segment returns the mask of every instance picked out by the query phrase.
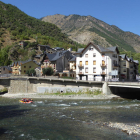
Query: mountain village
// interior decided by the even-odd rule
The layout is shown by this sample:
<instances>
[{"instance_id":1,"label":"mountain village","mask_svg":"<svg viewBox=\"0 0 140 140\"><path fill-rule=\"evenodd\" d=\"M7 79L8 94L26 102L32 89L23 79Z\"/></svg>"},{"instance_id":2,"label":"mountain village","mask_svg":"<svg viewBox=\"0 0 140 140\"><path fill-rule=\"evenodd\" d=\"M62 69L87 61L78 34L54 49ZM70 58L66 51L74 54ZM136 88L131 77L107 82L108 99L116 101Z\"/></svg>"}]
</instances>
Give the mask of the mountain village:
<instances>
[{"instance_id":1,"label":"mountain village","mask_svg":"<svg viewBox=\"0 0 140 140\"><path fill-rule=\"evenodd\" d=\"M35 76L39 77L43 76L43 68L51 67L55 71L54 72L53 76L64 77L71 77L74 79L79 80L100 81L134 81L137 79L138 75L138 67L139 63L138 60L133 60L133 58L128 58L125 54L119 55L119 51L117 47L110 47L106 48L98 45L96 45L91 42L84 48L79 48L75 53L71 48L67 50L59 47L51 48L50 46L46 45L42 45L38 44L37 49L37 54L31 61L31 59L24 61L16 61L11 64L12 65L6 66L1 66L1 77L4 76L24 76L26 75L26 71L32 68L33 69L34 68L36 72ZM22 41L18 43L21 47L25 47L25 45L24 41Z\"/></svg>"}]
</instances>

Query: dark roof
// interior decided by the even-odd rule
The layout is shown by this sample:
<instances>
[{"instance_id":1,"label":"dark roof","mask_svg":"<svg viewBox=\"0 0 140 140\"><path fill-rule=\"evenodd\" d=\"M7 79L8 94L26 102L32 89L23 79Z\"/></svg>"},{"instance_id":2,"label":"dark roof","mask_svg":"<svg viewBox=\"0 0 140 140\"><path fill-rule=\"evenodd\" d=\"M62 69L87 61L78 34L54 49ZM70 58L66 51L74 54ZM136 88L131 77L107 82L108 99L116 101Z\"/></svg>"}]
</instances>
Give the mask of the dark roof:
<instances>
[{"instance_id":1,"label":"dark roof","mask_svg":"<svg viewBox=\"0 0 140 140\"><path fill-rule=\"evenodd\" d=\"M118 56L122 57L120 58L126 59L126 54L123 54Z\"/></svg>"},{"instance_id":2,"label":"dark roof","mask_svg":"<svg viewBox=\"0 0 140 140\"><path fill-rule=\"evenodd\" d=\"M65 49L60 47L56 47L53 49L60 50Z\"/></svg>"},{"instance_id":3,"label":"dark roof","mask_svg":"<svg viewBox=\"0 0 140 140\"><path fill-rule=\"evenodd\" d=\"M119 52L119 51L117 47L115 46L111 47L108 47L107 49L114 52L117 50L118 54Z\"/></svg>"},{"instance_id":4,"label":"dark roof","mask_svg":"<svg viewBox=\"0 0 140 140\"><path fill-rule=\"evenodd\" d=\"M73 56L71 60L70 58L70 62L75 61L76 61L76 56Z\"/></svg>"},{"instance_id":5,"label":"dark roof","mask_svg":"<svg viewBox=\"0 0 140 140\"><path fill-rule=\"evenodd\" d=\"M1 68L5 68L9 70L10 71L12 71L12 68L8 66L1 66Z\"/></svg>"},{"instance_id":6,"label":"dark roof","mask_svg":"<svg viewBox=\"0 0 140 140\"><path fill-rule=\"evenodd\" d=\"M62 55L63 57L65 53L69 51L67 50L62 50L64 51L60 51L50 54L51 53L46 53L46 54L50 61L55 61L62 57Z\"/></svg>"},{"instance_id":7,"label":"dark roof","mask_svg":"<svg viewBox=\"0 0 140 140\"><path fill-rule=\"evenodd\" d=\"M99 48L100 52L110 52L110 50L99 45L96 46Z\"/></svg>"},{"instance_id":8,"label":"dark roof","mask_svg":"<svg viewBox=\"0 0 140 140\"><path fill-rule=\"evenodd\" d=\"M85 49L83 48L78 48L78 51L75 53L80 53Z\"/></svg>"},{"instance_id":9,"label":"dark roof","mask_svg":"<svg viewBox=\"0 0 140 140\"><path fill-rule=\"evenodd\" d=\"M96 45L91 42L84 48L80 48L80 51L78 48L78 52L77 50L76 54L79 53L83 53L86 48L90 45L93 45L100 53L107 52L115 52L117 48L117 52L119 53L118 49L115 45L115 47L111 47L105 48L99 45Z\"/></svg>"},{"instance_id":10,"label":"dark roof","mask_svg":"<svg viewBox=\"0 0 140 140\"><path fill-rule=\"evenodd\" d=\"M29 59L25 61L14 61L12 64L13 67L15 63L16 66L17 64L18 63L21 67L21 64L24 64L29 62L32 61L38 65L41 65L39 64L34 60Z\"/></svg>"}]
</instances>

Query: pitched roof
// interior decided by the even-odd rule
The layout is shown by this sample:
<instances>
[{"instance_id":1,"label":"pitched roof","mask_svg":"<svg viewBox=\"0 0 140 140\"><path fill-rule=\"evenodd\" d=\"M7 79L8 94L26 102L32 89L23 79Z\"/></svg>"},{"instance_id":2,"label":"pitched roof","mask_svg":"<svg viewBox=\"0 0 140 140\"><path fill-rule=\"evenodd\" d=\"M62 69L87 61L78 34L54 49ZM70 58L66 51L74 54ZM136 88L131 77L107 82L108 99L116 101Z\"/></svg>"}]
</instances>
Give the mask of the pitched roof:
<instances>
[{"instance_id":1,"label":"pitched roof","mask_svg":"<svg viewBox=\"0 0 140 140\"><path fill-rule=\"evenodd\" d=\"M63 57L65 53L70 51L66 50L61 50L63 51L59 51L51 54L50 53L46 53L47 56L50 61L55 61L62 57L62 55ZM70 58L72 58L72 55L70 55ZM67 58L67 55L66 56Z\"/></svg>"},{"instance_id":2,"label":"pitched roof","mask_svg":"<svg viewBox=\"0 0 140 140\"><path fill-rule=\"evenodd\" d=\"M115 46L111 47L106 48L114 52L117 50L118 54L119 52L119 51L117 47Z\"/></svg>"},{"instance_id":3,"label":"pitched roof","mask_svg":"<svg viewBox=\"0 0 140 140\"><path fill-rule=\"evenodd\" d=\"M8 66L1 66L1 68L5 68L9 70L10 71L12 71L12 68Z\"/></svg>"},{"instance_id":4,"label":"pitched roof","mask_svg":"<svg viewBox=\"0 0 140 140\"><path fill-rule=\"evenodd\" d=\"M126 54L123 54L118 56L122 57L120 58L126 59Z\"/></svg>"},{"instance_id":5,"label":"pitched roof","mask_svg":"<svg viewBox=\"0 0 140 140\"><path fill-rule=\"evenodd\" d=\"M139 64L139 61L137 60L132 60L136 63Z\"/></svg>"},{"instance_id":6,"label":"pitched roof","mask_svg":"<svg viewBox=\"0 0 140 140\"><path fill-rule=\"evenodd\" d=\"M102 52L110 52L110 50L99 45L97 45L97 46L101 53Z\"/></svg>"},{"instance_id":7,"label":"pitched roof","mask_svg":"<svg viewBox=\"0 0 140 140\"><path fill-rule=\"evenodd\" d=\"M117 48L117 52L119 53L118 49L115 45L115 47L111 47L105 48L99 45L96 45L91 42L83 49L82 47L79 51L79 48L77 52L76 53L76 54L79 53L83 53L86 48L90 45L93 45L95 49L96 48L100 53L107 52L115 52Z\"/></svg>"},{"instance_id":8,"label":"pitched roof","mask_svg":"<svg viewBox=\"0 0 140 140\"><path fill-rule=\"evenodd\" d=\"M73 56L70 60L71 61L69 62L76 61L76 56Z\"/></svg>"},{"instance_id":9,"label":"pitched roof","mask_svg":"<svg viewBox=\"0 0 140 140\"><path fill-rule=\"evenodd\" d=\"M34 60L29 59L25 61L14 61L11 66L14 66L14 64L17 65L17 63L20 67L22 63L23 64L27 63L31 61L33 61L35 64L40 65L39 63L38 63Z\"/></svg>"},{"instance_id":10,"label":"pitched roof","mask_svg":"<svg viewBox=\"0 0 140 140\"><path fill-rule=\"evenodd\" d=\"M65 49L60 47L56 47L53 49L60 50Z\"/></svg>"}]
</instances>

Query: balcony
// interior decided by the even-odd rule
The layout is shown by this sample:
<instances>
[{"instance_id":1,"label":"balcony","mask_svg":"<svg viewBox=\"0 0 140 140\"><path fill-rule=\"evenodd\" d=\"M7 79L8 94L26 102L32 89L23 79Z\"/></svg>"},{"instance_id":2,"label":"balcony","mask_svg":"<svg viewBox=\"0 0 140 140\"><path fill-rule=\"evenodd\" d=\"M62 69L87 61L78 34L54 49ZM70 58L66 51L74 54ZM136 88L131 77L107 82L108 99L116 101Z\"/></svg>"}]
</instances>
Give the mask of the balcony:
<instances>
[{"instance_id":1,"label":"balcony","mask_svg":"<svg viewBox=\"0 0 140 140\"><path fill-rule=\"evenodd\" d=\"M108 65L104 64L100 64L101 67L106 67Z\"/></svg>"},{"instance_id":2,"label":"balcony","mask_svg":"<svg viewBox=\"0 0 140 140\"><path fill-rule=\"evenodd\" d=\"M77 74L82 75L84 74L84 72L80 72Z\"/></svg>"},{"instance_id":3,"label":"balcony","mask_svg":"<svg viewBox=\"0 0 140 140\"><path fill-rule=\"evenodd\" d=\"M84 67L84 65L82 64L78 64L78 67Z\"/></svg>"},{"instance_id":4,"label":"balcony","mask_svg":"<svg viewBox=\"0 0 140 140\"><path fill-rule=\"evenodd\" d=\"M106 75L106 73L107 72L103 71L99 74L104 75Z\"/></svg>"},{"instance_id":5,"label":"balcony","mask_svg":"<svg viewBox=\"0 0 140 140\"><path fill-rule=\"evenodd\" d=\"M113 64L113 67L119 67L119 64Z\"/></svg>"}]
</instances>

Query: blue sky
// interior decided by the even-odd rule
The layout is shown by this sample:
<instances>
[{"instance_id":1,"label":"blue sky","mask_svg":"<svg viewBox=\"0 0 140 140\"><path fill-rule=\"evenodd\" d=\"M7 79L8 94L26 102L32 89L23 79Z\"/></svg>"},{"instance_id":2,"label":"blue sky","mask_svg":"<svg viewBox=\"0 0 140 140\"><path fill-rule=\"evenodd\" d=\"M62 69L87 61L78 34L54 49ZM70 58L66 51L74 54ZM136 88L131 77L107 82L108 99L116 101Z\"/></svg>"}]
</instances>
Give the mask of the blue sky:
<instances>
[{"instance_id":1,"label":"blue sky","mask_svg":"<svg viewBox=\"0 0 140 140\"><path fill-rule=\"evenodd\" d=\"M139 17L140 11L140 0L0 0L6 4L10 4L14 5L27 14L31 16L36 18L40 18L49 15L60 14L67 15L74 14L83 15L85 16L90 15L111 25L115 25L121 29L125 31L129 31L134 33L140 35L140 15Z\"/></svg>"}]
</instances>

